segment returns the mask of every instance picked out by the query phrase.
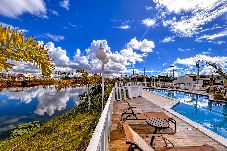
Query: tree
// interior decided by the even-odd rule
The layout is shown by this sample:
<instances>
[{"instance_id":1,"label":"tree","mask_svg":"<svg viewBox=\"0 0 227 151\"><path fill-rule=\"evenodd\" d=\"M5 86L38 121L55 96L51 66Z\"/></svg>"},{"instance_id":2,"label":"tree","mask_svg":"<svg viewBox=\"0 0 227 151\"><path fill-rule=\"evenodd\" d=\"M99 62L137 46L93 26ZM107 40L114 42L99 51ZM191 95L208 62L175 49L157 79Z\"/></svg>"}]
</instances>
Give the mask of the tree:
<instances>
[{"instance_id":1,"label":"tree","mask_svg":"<svg viewBox=\"0 0 227 151\"><path fill-rule=\"evenodd\" d=\"M32 37L25 38L23 32L18 32L20 31L12 29L9 27L4 27L0 24L0 71L5 70L7 71L12 68L15 64L16 63L23 61L32 63L41 70L43 75L46 76L50 76L54 68L54 66L51 59L48 54L48 50L46 49L44 45L42 45ZM14 62L15 63L9 63L10 60Z\"/></svg>"},{"instance_id":2,"label":"tree","mask_svg":"<svg viewBox=\"0 0 227 151\"><path fill-rule=\"evenodd\" d=\"M226 73L223 71L225 70L220 67L215 63L210 62L206 62L207 64L211 66L215 69L216 69L216 73L217 73L221 76L226 80L227 80L227 73Z\"/></svg>"},{"instance_id":3,"label":"tree","mask_svg":"<svg viewBox=\"0 0 227 151\"><path fill-rule=\"evenodd\" d=\"M90 85L95 83L99 81L100 81L101 77L96 74L92 75L94 76L89 76L89 74L86 70L82 69L78 69L75 71L82 74L81 81L80 80L81 85L83 84L87 86L87 90L88 104L88 110L90 110L91 101L90 100Z\"/></svg>"}]
</instances>

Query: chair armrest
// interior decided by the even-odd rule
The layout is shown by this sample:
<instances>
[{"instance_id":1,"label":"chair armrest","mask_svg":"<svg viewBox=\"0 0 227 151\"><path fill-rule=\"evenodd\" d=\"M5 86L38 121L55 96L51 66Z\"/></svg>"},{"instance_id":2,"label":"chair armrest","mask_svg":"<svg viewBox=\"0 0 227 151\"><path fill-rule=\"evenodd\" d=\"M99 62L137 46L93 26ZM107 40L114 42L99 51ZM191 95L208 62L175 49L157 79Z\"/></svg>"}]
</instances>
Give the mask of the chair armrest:
<instances>
[{"instance_id":1,"label":"chair armrest","mask_svg":"<svg viewBox=\"0 0 227 151\"><path fill-rule=\"evenodd\" d=\"M168 118L168 121L172 122L172 123L176 124L176 120L172 118Z\"/></svg>"}]
</instances>

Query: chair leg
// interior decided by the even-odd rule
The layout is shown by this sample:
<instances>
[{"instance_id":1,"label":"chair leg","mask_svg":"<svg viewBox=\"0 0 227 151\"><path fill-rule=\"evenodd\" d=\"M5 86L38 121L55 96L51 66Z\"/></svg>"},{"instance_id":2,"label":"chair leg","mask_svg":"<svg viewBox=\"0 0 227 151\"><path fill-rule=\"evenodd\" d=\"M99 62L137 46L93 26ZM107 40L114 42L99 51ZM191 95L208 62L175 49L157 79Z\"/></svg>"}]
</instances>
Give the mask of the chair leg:
<instances>
[{"instance_id":1,"label":"chair leg","mask_svg":"<svg viewBox=\"0 0 227 151\"><path fill-rule=\"evenodd\" d=\"M137 150L142 151L138 146L134 144L130 144L129 149L128 147L128 151L134 151L135 149L139 149Z\"/></svg>"}]
</instances>

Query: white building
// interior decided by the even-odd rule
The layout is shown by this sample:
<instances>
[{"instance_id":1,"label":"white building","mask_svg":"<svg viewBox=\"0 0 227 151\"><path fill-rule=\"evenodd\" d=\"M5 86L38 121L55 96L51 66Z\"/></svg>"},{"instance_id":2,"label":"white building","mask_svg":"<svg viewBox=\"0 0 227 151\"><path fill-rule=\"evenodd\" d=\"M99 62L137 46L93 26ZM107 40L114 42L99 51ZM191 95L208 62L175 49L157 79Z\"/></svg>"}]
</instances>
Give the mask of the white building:
<instances>
[{"instance_id":1,"label":"white building","mask_svg":"<svg viewBox=\"0 0 227 151\"><path fill-rule=\"evenodd\" d=\"M174 80L174 87L184 89L188 89L201 90L205 90L207 86L209 86L212 82L212 85L214 85L218 87L223 87L224 82L222 78L219 76L204 75L200 75L197 81L197 75L193 74L186 74L188 75L181 76L176 79L178 80Z\"/></svg>"}]
</instances>

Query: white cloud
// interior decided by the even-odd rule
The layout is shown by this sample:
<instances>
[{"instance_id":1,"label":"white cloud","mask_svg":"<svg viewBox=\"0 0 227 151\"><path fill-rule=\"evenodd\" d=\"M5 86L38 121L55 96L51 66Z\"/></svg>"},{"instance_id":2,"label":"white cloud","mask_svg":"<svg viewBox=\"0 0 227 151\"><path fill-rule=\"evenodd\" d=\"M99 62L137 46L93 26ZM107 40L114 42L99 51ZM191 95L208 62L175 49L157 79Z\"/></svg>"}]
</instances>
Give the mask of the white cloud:
<instances>
[{"instance_id":1,"label":"white cloud","mask_svg":"<svg viewBox=\"0 0 227 151\"><path fill-rule=\"evenodd\" d=\"M122 25L115 28L126 30L130 28L130 25Z\"/></svg>"},{"instance_id":2,"label":"white cloud","mask_svg":"<svg viewBox=\"0 0 227 151\"><path fill-rule=\"evenodd\" d=\"M204 39L209 40L214 40L214 39L222 37L227 36L227 30L225 30L221 32L216 34L210 35L204 35L197 38L196 40L200 40Z\"/></svg>"},{"instance_id":3,"label":"white cloud","mask_svg":"<svg viewBox=\"0 0 227 151\"><path fill-rule=\"evenodd\" d=\"M29 13L33 15L42 17L47 18L46 13L46 6L44 0L9 0L1 0L0 9L0 15L12 18L15 18L25 13Z\"/></svg>"},{"instance_id":4,"label":"white cloud","mask_svg":"<svg viewBox=\"0 0 227 151\"><path fill-rule=\"evenodd\" d=\"M226 43L226 41L217 41L216 43L220 45Z\"/></svg>"},{"instance_id":5,"label":"white cloud","mask_svg":"<svg viewBox=\"0 0 227 151\"><path fill-rule=\"evenodd\" d=\"M209 51L204 51L200 54L207 55L211 54L211 52Z\"/></svg>"},{"instance_id":6,"label":"white cloud","mask_svg":"<svg viewBox=\"0 0 227 151\"><path fill-rule=\"evenodd\" d=\"M90 46L85 51L82 55L81 49L77 49L73 58L73 60L70 60L65 50L60 47L56 47L53 42L49 42L45 45L49 52L50 57L53 59L55 66L55 71L61 71L72 72L79 68L83 68L91 73L101 73L101 61L96 58L96 52L99 48L101 44L104 48L110 61L105 65L105 73L109 76L118 75L127 71L127 68L132 65L136 64L136 62L143 62L143 57L147 55L147 53L151 52L154 47L154 42L146 40L141 41L137 41L134 37L134 44L131 40L126 46L127 47L117 52L112 52L106 40L93 40ZM40 71L30 63L26 63L22 62L19 66L15 66L11 72L18 72L22 73L31 71L40 74ZM139 50L143 53L137 53L136 50ZM40 44L44 44L41 41Z\"/></svg>"},{"instance_id":7,"label":"white cloud","mask_svg":"<svg viewBox=\"0 0 227 151\"><path fill-rule=\"evenodd\" d=\"M60 35L56 35L48 33L47 33L44 35L56 42L60 42L60 41L64 40L64 36Z\"/></svg>"},{"instance_id":8,"label":"white cloud","mask_svg":"<svg viewBox=\"0 0 227 151\"><path fill-rule=\"evenodd\" d=\"M64 0L59 3L61 7L66 8L64 9L69 10L69 6L70 6L69 0Z\"/></svg>"},{"instance_id":9,"label":"white cloud","mask_svg":"<svg viewBox=\"0 0 227 151\"><path fill-rule=\"evenodd\" d=\"M45 45L48 50L50 57L53 59L56 66L61 66L65 67L69 66L70 62L70 60L66 53L66 50L65 50L60 47L55 47L54 44L55 43L49 42Z\"/></svg>"},{"instance_id":10,"label":"white cloud","mask_svg":"<svg viewBox=\"0 0 227 151\"><path fill-rule=\"evenodd\" d=\"M24 62L20 62L16 64L15 63L15 67L14 65L13 68L9 71L11 72L26 73L33 73L34 74L39 73L39 69L36 67L31 63Z\"/></svg>"},{"instance_id":11,"label":"white cloud","mask_svg":"<svg viewBox=\"0 0 227 151\"><path fill-rule=\"evenodd\" d=\"M175 40L174 41L174 36L169 36L165 37L162 41L164 43L174 42Z\"/></svg>"},{"instance_id":12,"label":"white cloud","mask_svg":"<svg viewBox=\"0 0 227 151\"><path fill-rule=\"evenodd\" d=\"M163 9L159 12L166 12L164 16L165 17L162 17L164 27L168 27L172 30L171 31L181 36L188 37L190 37L204 30L202 26L210 22L227 12L227 4L225 0L211 0L207 1L201 0L180 0L182 1L174 0L154 0L155 4L156 2L157 9ZM178 16L179 14L183 16L179 17ZM172 13L176 13L178 15L176 15ZM188 13L183 13L186 12Z\"/></svg>"},{"instance_id":13,"label":"white cloud","mask_svg":"<svg viewBox=\"0 0 227 151\"><path fill-rule=\"evenodd\" d=\"M184 52L185 51L189 51L191 49L187 48L187 49L178 48L178 51Z\"/></svg>"},{"instance_id":14,"label":"white cloud","mask_svg":"<svg viewBox=\"0 0 227 151\"><path fill-rule=\"evenodd\" d=\"M171 13L171 12L178 13L176 14L183 12L189 12L199 8L200 9L205 9L211 6L211 5L215 5L217 3L221 1L222 0L211 0L207 1L201 0L170 0L153 0L157 5L158 8L163 7Z\"/></svg>"},{"instance_id":15,"label":"white cloud","mask_svg":"<svg viewBox=\"0 0 227 151\"><path fill-rule=\"evenodd\" d=\"M95 54L98 49L99 49L100 45L101 43L102 45L106 51L106 52L109 59L108 65L107 63L105 67L105 72L109 75L114 75L116 76L123 72L125 73L127 71L127 67L132 65L136 63L137 62L142 62L145 55L144 52L141 54L139 54L133 50L139 50L140 48L147 53L152 52L152 48L154 47L153 43L150 41L145 40L141 42L137 41L135 37L133 42L131 41L127 44L125 49L123 49L118 52L112 52L109 46L108 45L106 40L94 40L91 44L91 46L87 49L86 50L84 55L82 55L80 50L78 48L74 57L74 62L78 64L78 66L82 67L89 71L93 73L102 71L101 70L101 62L96 58Z\"/></svg>"},{"instance_id":16,"label":"white cloud","mask_svg":"<svg viewBox=\"0 0 227 151\"><path fill-rule=\"evenodd\" d=\"M227 71L227 57L225 56L217 56L213 57L208 55L198 54L198 55L191 57L183 59L178 58L174 63L176 65L182 65L186 67L191 69L196 67L195 66L195 65L198 60L203 61L201 62L204 66L201 71L201 74L210 74L215 73L213 68L206 64L206 62L210 62L215 63L219 66L226 71Z\"/></svg>"},{"instance_id":17,"label":"white cloud","mask_svg":"<svg viewBox=\"0 0 227 151\"><path fill-rule=\"evenodd\" d=\"M153 51L153 48L155 48L155 45L153 41L148 41L150 40L145 39L142 41L138 41L136 38L136 37L132 39L131 40L128 44L127 42L127 47L130 48L137 50L139 50L144 53L149 53Z\"/></svg>"},{"instance_id":18,"label":"white cloud","mask_svg":"<svg viewBox=\"0 0 227 151\"><path fill-rule=\"evenodd\" d=\"M137 62L141 62L143 61L142 57L144 56L140 54L138 54L135 52L134 52L132 48L126 48L128 49L124 49L120 51L119 55L122 55L126 61L126 65L135 64Z\"/></svg>"},{"instance_id":19,"label":"white cloud","mask_svg":"<svg viewBox=\"0 0 227 151\"><path fill-rule=\"evenodd\" d=\"M57 11L50 9L49 8L49 12L56 16L59 16L59 13Z\"/></svg>"},{"instance_id":20,"label":"white cloud","mask_svg":"<svg viewBox=\"0 0 227 151\"><path fill-rule=\"evenodd\" d=\"M55 65L55 70L66 71L72 71L78 68L77 64L75 62L71 61L67 55L66 50L65 50L60 47L55 47L54 43L53 42L49 42L45 44L46 49L48 49L49 56L52 58ZM32 73L38 75L42 74L41 73L40 70L31 63L24 62L20 62L14 66L9 72L24 73ZM41 40L40 43L41 45L44 44Z\"/></svg>"},{"instance_id":21,"label":"white cloud","mask_svg":"<svg viewBox=\"0 0 227 151\"><path fill-rule=\"evenodd\" d=\"M74 62L76 62L79 66L80 64L80 67L85 69L89 69L89 61L87 57L86 56L82 56L81 53L80 49L77 49L74 57Z\"/></svg>"},{"instance_id":22,"label":"white cloud","mask_svg":"<svg viewBox=\"0 0 227 151\"><path fill-rule=\"evenodd\" d=\"M145 9L148 11L152 10L152 7L146 6L145 5Z\"/></svg>"},{"instance_id":23,"label":"white cloud","mask_svg":"<svg viewBox=\"0 0 227 151\"><path fill-rule=\"evenodd\" d=\"M146 27L150 27L155 26L156 20L149 18L145 18L147 19L142 20L142 25L143 23Z\"/></svg>"},{"instance_id":24,"label":"white cloud","mask_svg":"<svg viewBox=\"0 0 227 151\"><path fill-rule=\"evenodd\" d=\"M12 29L20 31L25 33L29 31L26 29L20 29L22 28L12 26L12 25L1 22L0 23L3 27L8 27L9 25L11 29L12 27Z\"/></svg>"},{"instance_id":25,"label":"white cloud","mask_svg":"<svg viewBox=\"0 0 227 151\"><path fill-rule=\"evenodd\" d=\"M183 59L179 59L179 58L173 63L175 64L190 65L195 65L195 63L199 60L210 61L212 62L226 65L227 61L227 57L215 56L217 57L210 57L212 56L198 54L197 56L196 54L196 56Z\"/></svg>"}]
</instances>

